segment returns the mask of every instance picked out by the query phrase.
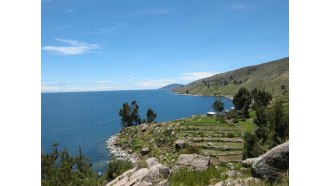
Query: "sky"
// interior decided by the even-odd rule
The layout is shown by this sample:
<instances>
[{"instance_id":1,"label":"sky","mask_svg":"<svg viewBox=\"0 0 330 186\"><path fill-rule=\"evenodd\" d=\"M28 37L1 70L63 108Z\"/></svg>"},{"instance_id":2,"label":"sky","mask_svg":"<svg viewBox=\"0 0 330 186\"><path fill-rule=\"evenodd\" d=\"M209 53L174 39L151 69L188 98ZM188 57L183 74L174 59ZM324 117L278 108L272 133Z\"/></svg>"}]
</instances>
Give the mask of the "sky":
<instances>
[{"instance_id":1,"label":"sky","mask_svg":"<svg viewBox=\"0 0 330 186\"><path fill-rule=\"evenodd\" d=\"M41 92L50 92L95 91L118 90L153 89L173 83L179 83L186 84L201 78L247 66L258 64L290 56L289 55L289 0L83 0L41 0L41 7L41 64Z\"/></svg>"}]
</instances>

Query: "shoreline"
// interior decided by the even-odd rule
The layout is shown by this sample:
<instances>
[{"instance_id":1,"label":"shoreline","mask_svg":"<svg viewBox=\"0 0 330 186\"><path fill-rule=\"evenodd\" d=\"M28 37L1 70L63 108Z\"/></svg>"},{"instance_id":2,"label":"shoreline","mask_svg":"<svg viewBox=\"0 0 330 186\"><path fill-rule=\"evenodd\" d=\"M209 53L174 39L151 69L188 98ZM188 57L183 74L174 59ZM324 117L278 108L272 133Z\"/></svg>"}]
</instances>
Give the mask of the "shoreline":
<instances>
[{"instance_id":1,"label":"shoreline","mask_svg":"<svg viewBox=\"0 0 330 186\"><path fill-rule=\"evenodd\" d=\"M233 100L233 96L225 95L211 95L197 94L190 94L175 92L170 92L176 94L177 95L192 96L201 96L216 97L223 97L227 98L231 100Z\"/></svg>"},{"instance_id":2,"label":"shoreline","mask_svg":"<svg viewBox=\"0 0 330 186\"><path fill-rule=\"evenodd\" d=\"M122 148L115 145L116 143L117 138L119 134L118 132L117 134L116 134L112 136L105 142L107 146L106 149L109 151L110 155L114 156L116 159L123 160L127 160L131 161L131 163L135 164L137 162L138 158L135 154L131 153L129 153L129 151L122 149Z\"/></svg>"}]
</instances>

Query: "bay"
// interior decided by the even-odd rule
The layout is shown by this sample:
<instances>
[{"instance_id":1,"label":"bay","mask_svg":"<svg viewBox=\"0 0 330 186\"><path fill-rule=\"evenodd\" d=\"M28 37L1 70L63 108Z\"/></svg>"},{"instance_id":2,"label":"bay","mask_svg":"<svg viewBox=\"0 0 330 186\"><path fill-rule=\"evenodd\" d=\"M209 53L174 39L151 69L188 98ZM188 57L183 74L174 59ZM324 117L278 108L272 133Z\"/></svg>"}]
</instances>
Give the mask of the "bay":
<instances>
[{"instance_id":1,"label":"bay","mask_svg":"<svg viewBox=\"0 0 330 186\"><path fill-rule=\"evenodd\" d=\"M95 171L104 171L107 165L106 163L110 158L105 142L108 138L117 133L121 130L120 123L119 110L124 102L132 103L131 101L136 100L139 106L139 112L141 119L146 118L146 112L148 108L152 108L157 114L156 122L163 122L183 118L198 114L206 114L206 112L213 110L211 105L218 98L210 96L195 96L179 95L162 90L133 90L129 91L111 91L89 92L46 93L41 93L41 148L43 152L50 152L52 143L59 143L59 149L67 148L71 154L77 154L79 147L92 163ZM230 109L233 105L231 100L223 97L222 99L225 109Z\"/></svg>"}]
</instances>

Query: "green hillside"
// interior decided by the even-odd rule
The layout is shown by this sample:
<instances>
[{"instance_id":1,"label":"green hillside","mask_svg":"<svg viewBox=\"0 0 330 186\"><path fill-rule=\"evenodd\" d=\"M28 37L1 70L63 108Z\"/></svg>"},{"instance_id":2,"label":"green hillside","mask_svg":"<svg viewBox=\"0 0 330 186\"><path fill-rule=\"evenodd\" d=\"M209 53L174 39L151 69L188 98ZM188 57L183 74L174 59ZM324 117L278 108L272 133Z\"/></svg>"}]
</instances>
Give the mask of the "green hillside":
<instances>
[{"instance_id":1,"label":"green hillside","mask_svg":"<svg viewBox=\"0 0 330 186\"><path fill-rule=\"evenodd\" d=\"M207 95L212 95L232 96L237 93L239 88L243 86L251 90L255 88L264 89L269 92L275 97L283 96L288 98L289 90L289 57L269 62L253 66L250 66L227 72L219 74L192 82L183 87L172 90L178 93L186 94Z\"/></svg>"}]
</instances>

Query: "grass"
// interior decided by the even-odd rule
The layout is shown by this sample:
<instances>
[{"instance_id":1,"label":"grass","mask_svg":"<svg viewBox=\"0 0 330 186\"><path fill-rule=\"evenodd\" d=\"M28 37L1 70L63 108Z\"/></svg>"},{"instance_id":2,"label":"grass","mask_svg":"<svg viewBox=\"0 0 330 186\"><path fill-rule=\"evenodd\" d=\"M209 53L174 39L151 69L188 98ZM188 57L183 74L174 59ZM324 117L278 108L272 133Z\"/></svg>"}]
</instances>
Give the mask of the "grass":
<instances>
[{"instance_id":1,"label":"grass","mask_svg":"<svg viewBox=\"0 0 330 186\"><path fill-rule=\"evenodd\" d=\"M221 172L222 172L226 169L221 170L217 170L214 166L210 166L206 171L189 171L185 168L182 168L178 170L175 174L171 174L170 178L169 176L169 181L170 185L183 186L200 186L212 184L209 181L216 178L218 178L218 180L224 179L227 177L221 177Z\"/></svg>"}]
</instances>

